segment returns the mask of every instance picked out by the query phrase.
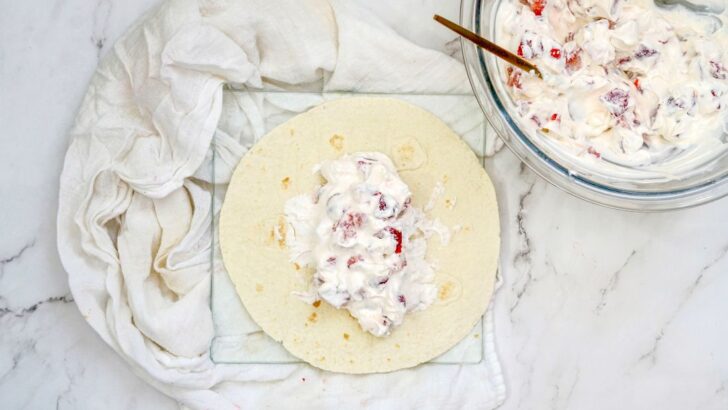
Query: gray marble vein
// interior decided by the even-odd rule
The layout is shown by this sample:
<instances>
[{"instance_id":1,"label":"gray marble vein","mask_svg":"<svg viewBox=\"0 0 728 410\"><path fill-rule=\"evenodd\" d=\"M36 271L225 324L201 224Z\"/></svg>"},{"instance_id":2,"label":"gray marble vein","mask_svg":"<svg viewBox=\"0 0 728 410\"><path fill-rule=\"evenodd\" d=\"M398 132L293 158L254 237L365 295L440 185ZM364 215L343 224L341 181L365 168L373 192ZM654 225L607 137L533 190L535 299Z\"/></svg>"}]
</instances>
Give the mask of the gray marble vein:
<instances>
[{"instance_id":1,"label":"gray marble vein","mask_svg":"<svg viewBox=\"0 0 728 410\"><path fill-rule=\"evenodd\" d=\"M510 308L510 312L513 313L520 303L523 296L526 292L533 281L533 277L531 263L531 240L525 226L526 210L526 204L528 199L533 193L535 182L528 187L525 193L520 195L518 203L518 210L516 214L516 220L518 236L521 240L521 248L515 255L513 259L513 263L520 271L525 270L522 274L521 279L514 285L515 299Z\"/></svg>"},{"instance_id":2,"label":"gray marble vein","mask_svg":"<svg viewBox=\"0 0 728 410\"><path fill-rule=\"evenodd\" d=\"M51 297L37 302L29 306L17 309L12 309L5 307L0 307L0 318L6 315L11 315L17 318L21 318L25 316L33 313L37 310L42 306L47 304L62 303L71 303L74 301L71 295L67 294L68 295L57 296Z\"/></svg>"},{"instance_id":3,"label":"gray marble vein","mask_svg":"<svg viewBox=\"0 0 728 410\"><path fill-rule=\"evenodd\" d=\"M113 6L113 2L110 0L97 0L93 13L93 31L91 36L91 40L96 49L96 57L100 60L106 40L106 33Z\"/></svg>"},{"instance_id":4,"label":"gray marble vein","mask_svg":"<svg viewBox=\"0 0 728 410\"><path fill-rule=\"evenodd\" d=\"M620 276L622 272L628 265L632 259L637 253L636 249L632 251L626 259L624 263L610 276L609 282L605 287L600 290L600 296L599 301L594 309L595 313L599 314L606 305L608 296L610 292L614 291L618 284Z\"/></svg>"},{"instance_id":5,"label":"gray marble vein","mask_svg":"<svg viewBox=\"0 0 728 410\"><path fill-rule=\"evenodd\" d=\"M0 260L0 279L2 279L5 273L6 266L11 264L17 261L22 257L24 253L35 245L35 240L33 240L28 243L24 245L16 252L11 255Z\"/></svg>"},{"instance_id":6,"label":"gray marble vein","mask_svg":"<svg viewBox=\"0 0 728 410\"><path fill-rule=\"evenodd\" d=\"M654 338L649 349L638 358L637 363L647 363L651 366L655 364L657 359L657 353L661 343L663 340L669 327L685 306L692 298L696 290L700 285L706 273L710 271L716 264L725 258L728 253L728 245L726 245L720 251L716 257L700 268L695 278L686 289L678 304L666 321L662 324Z\"/></svg>"}]
</instances>

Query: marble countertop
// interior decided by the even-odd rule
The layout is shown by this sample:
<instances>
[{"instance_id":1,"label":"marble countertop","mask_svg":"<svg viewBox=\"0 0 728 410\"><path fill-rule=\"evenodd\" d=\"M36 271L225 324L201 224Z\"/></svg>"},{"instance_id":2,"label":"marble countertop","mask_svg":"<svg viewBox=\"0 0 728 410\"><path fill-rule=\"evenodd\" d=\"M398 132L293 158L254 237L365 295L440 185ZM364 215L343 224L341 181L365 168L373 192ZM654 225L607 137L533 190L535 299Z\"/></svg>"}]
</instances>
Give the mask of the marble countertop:
<instances>
[{"instance_id":1,"label":"marble countertop","mask_svg":"<svg viewBox=\"0 0 728 410\"><path fill-rule=\"evenodd\" d=\"M577 200L546 183L520 164L507 150L488 160L487 166L497 186L502 213L504 250L502 271L505 283L495 298L497 341L510 391L502 409L552 408L557 409L728 409L728 321L724 320L728 303L728 199L686 211L658 214L636 214L609 210ZM55 220L59 176L73 118L96 65L120 34L157 0L58 0L41 2L6 2L0 21L0 199L0 393L3 408L174 408L177 404L137 378L85 322L75 307L56 250ZM432 30L428 23L433 11L457 19L458 2L433 0L392 2L359 0L411 41L456 55L459 45L447 32Z\"/></svg>"}]
</instances>

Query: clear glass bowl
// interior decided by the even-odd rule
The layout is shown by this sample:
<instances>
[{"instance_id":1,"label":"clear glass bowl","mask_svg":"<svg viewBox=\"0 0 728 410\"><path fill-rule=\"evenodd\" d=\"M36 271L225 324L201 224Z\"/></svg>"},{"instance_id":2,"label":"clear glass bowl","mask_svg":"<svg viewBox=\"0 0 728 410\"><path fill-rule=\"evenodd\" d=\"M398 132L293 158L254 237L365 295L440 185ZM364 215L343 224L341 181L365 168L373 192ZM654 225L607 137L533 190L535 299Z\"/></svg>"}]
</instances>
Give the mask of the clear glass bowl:
<instances>
[{"instance_id":1,"label":"clear glass bowl","mask_svg":"<svg viewBox=\"0 0 728 410\"><path fill-rule=\"evenodd\" d=\"M502 66L495 57L466 40L462 40L463 55L466 68L474 93L489 122L512 152L535 172L554 185L573 195L594 203L613 208L636 211L661 211L690 207L709 202L728 195L728 151L723 150L713 157L668 178L645 169L626 168L611 164L606 171L588 166L581 160L560 149L557 143L541 136L531 137L520 127L521 119L513 110L502 76ZM495 24L499 0L461 0L460 24L488 39L495 39Z\"/></svg>"}]
</instances>

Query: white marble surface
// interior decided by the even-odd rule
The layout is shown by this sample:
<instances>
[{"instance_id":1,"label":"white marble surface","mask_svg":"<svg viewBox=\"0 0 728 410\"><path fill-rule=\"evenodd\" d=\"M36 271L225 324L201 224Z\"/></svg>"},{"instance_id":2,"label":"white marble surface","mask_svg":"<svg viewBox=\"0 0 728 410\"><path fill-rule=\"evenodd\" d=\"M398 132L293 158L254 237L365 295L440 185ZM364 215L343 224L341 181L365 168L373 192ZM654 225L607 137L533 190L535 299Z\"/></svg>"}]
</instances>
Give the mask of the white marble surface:
<instances>
[{"instance_id":1,"label":"white marble surface","mask_svg":"<svg viewBox=\"0 0 728 410\"><path fill-rule=\"evenodd\" d=\"M728 321L724 320L728 302L728 199L687 211L653 215L631 214L600 208L571 197L546 184L504 151L487 163L499 193L503 222L503 271L505 285L496 297L497 338L510 392L502 409L613 409L728 409ZM0 395L2 408L174 408L176 403L140 381L85 323L75 307L55 250L55 220L57 182L68 140L66 134L98 60L127 26L157 1L139 0L80 0L21 2L2 1L0 20L0 271ZM455 19L458 7L457 1L411 0L395 3L380 0L365 2L389 24L416 43L454 53L458 46L447 32L432 29L430 20L433 10Z\"/></svg>"}]
</instances>

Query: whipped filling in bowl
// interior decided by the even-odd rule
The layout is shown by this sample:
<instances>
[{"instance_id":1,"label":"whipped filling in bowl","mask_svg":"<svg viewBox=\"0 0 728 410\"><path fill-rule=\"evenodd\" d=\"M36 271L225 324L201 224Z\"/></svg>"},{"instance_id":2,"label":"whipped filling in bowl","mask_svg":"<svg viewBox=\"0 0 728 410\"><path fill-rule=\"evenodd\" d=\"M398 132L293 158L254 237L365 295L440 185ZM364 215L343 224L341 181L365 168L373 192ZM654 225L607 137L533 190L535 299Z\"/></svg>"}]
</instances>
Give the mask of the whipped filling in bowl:
<instances>
[{"instance_id":1,"label":"whipped filling in bowl","mask_svg":"<svg viewBox=\"0 0 728 410\"><path fill-rule=\"evenodd\" d=\"M727 148L726 135L728 128L728 28L726 15L699 15L680 7L665 9L657 7L652 0L502 0L496 18L498 42L535 63L544 75L543 80L511 66L504 66L504 80L517 112L532 135L540 133L542 142L554 142L568 153L593 165L616 165L633 169L649 170L667 176L680 174L721 155Z\"/></svg>"},{"instance_id":2,"label":"whipped filling in bowl","mask_svg":"<svg viewBox=\"0 0 728 410\"><path fill-rule=\"evenodd\" d=\"M317 169L326 182L312 194L303 194L292 198L285 203L285 215L288 225L288 244L293 262L310 268L314 271L309 292L297 295L307 302L322 300L334 307L347 309L364 330L376 336L385 336L402 323L406 313L424 309L435 301L437 289L434 283L434 269L425 259L427 248L426 238L433 232L439 233L442 239L450 235L447 229L437 221L428 221L422 211L412 206L410 189L400 178L391 160L383 153L369 152L346 155L338 159L323 162Z\"/></svg>"}]
</instances>

